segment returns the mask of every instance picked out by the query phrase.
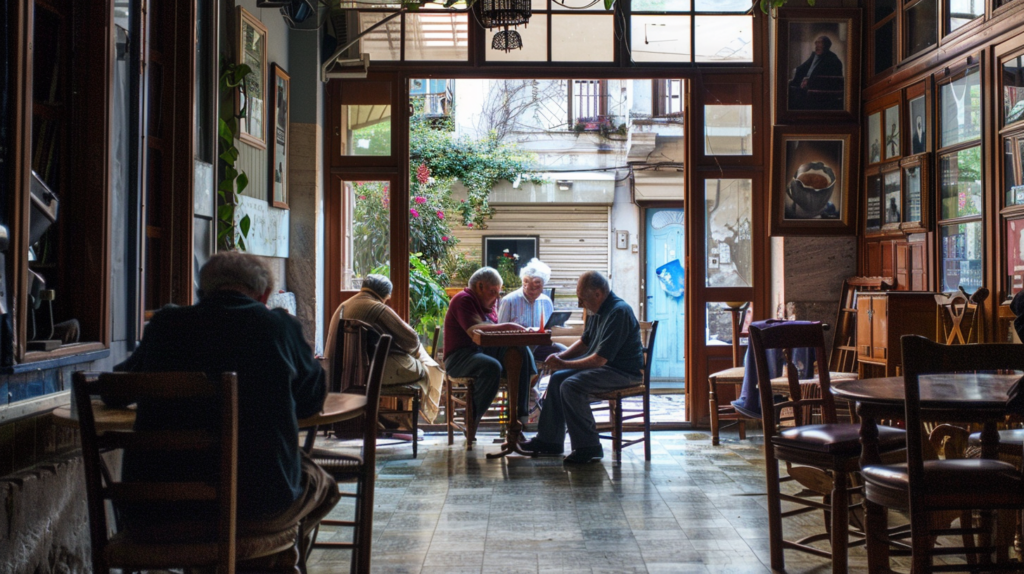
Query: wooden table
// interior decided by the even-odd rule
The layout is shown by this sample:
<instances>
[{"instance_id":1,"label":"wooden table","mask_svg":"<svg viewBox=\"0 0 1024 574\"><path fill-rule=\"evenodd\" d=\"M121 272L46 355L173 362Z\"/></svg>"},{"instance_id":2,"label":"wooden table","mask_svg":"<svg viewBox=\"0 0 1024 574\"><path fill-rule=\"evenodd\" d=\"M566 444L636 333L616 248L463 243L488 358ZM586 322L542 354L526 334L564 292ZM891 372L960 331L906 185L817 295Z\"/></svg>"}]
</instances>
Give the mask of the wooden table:
<instances>
[{"instance_id":1,"label":"wooden table","mask_svg":"<svg viewBox=\"0 0 1024 574\"><path fill-rule=\"evenodd\" d=\"M963 373L957 374L923 375L919 378L922 420L941 422L980 422L984 424L981 437L982 458L997 458L999 438L996 424L1005 420L1007 392L1020 375L1001 375ZM856 402L857 412L861 419L860 435L862 444L861 467L882 464L879 451L877 421L881 419L901 419L905 417L905 399L904 382L902 376L838 381L831 384L835 396ZM866 516L867 534L868 568L870 572L887 571L889 558L885 535L876 531L885 527L885 516L882 508L883 516Z\"/></svg>"},{"instance_id":2,"label":"wooden table","mask_svg":"<svg viewBox=\"0 0 1024 574\"><path fill-rule=\"evenodd\" d=\"M509 422L505 440L499 452L487 454L487 458L498 458L515 452L533 457L533 453L522 450L519 445L522 437L522 426L518 419L518 387L523 358L520 346L551 345L551 331L527 331L517 332L493 331L487 332L475 331L472 335L473 342L482 347L507 347L503 359L503 365L507 381Z\"/></svg>"},{"instance_id":3,"label":"wooden table","mask_svg":"<svg viewBox=\"0 0 1024 574\"><path fill-rule=\"evenodd\" d=\"M307 436L307 442L312 440L308 437L315 437L316 427L352 419L362 415L366 407L366 399L364 395L345 393L328 393L322 411L318 414L299 421L299 428L313 429ZM93 409L97 430L101 432L111 430L132 430L137 415L134 406L126 408L109 406L98 400L93 400ZM78 417L69 406L56 408L53 412L55 424L78 429Z\"/></svg>"}]
</instances>

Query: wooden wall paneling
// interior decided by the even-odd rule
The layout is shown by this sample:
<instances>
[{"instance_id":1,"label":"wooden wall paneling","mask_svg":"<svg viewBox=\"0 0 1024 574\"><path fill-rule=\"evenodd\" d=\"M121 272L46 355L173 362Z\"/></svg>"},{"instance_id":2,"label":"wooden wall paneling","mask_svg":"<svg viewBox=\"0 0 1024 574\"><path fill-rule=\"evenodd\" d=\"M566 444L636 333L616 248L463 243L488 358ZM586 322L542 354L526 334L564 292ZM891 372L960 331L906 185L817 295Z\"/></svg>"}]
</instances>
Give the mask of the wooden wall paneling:
<instances>
[{"instance_id":1,"label":"wooden wall paneling","mask_svg":"<svg viewBox=\"0 0 1024 574\"><path fill-rule=\"evenodd\" d=\"M910 283L910 249L908 244L901 242L895 244L895 260L894 275L897 285L897 290L908 290Z\"/></svg>"},{"instance_id":2,"label":"wooden wall paneling","mask_svg":"<svg viewBox=\"0 0 1024 574\"><path fill-rule=\"evenodd\" d=\"M864 249L864 258L862 264L862 276L883 276L882 272L881 257L881 243L878 241L865 242Z\"/></svg>"}]
</instances>

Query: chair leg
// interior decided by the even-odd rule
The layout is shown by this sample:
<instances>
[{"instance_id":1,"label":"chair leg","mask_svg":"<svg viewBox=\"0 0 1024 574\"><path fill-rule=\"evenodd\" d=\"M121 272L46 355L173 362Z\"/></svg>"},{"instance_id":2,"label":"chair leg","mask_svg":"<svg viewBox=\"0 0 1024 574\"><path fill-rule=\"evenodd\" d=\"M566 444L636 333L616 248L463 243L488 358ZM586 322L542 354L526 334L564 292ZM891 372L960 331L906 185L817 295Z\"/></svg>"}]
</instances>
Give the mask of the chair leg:
<instances>
[{"instance_id":1,"label":"chair leg","mask_svg":"<svg viewBox=\"0 0 1024 574\"><path fill-rule=\"evenodd\" d=\"M613 457L615 461L621 461L622 441L622 398L609 401L609 413L612 418L613 427L612 430L612 439Z\"/></svg>"},{"instance_id":2,"label":"chair leg","mask_svg":"<svg viewBox=\"0 0 1024 574\"><path fill-rule=\"evenodd\" d=\"M832 557L832 574L846 574L848 566L848 549L849 511L848 474L843 472L835 472L833 478L833 487L831 495L831 535Z\"/></svg>"},{"instance_id":3,"label":"chair leg","mask_svg":"<svg viewBox=\"0 0 1024 574\"><path fill-rule=\"evenodd\" d=\"M643 408L644 438L645 461L651 461L652 457L651 431L650 408L650 400L649 391L643 395Z\"/></svg>"},{"instance_id":4,"label":"chair leg","mask_svg":"<svg viewBox=\"0 0 1024 574\"><path fill-rule=\"evenodd\" d=\"M767 500L769 523L770 562L773 569L780 571L784 569L784 557L782 543L783 538L779 478L778 461L775 457L771 444L765 441L766 458L767 462L766 469Z\"/></svg>"},{"instance_id":5,"label":"chair leg","mask_svg":"<svg viewBox=\"0 0 1024 574\"><path fill-rule=\"evenodd\" d=\"M418 426L420 407L421 401L419 391L413 395L412 415L411 413L412 423L412 444L413 458L416 459L418 455Z\"/></svg>"},{"instance_id":6,"label":"chair leg","mask_svg":"<svg viewBox=\"0 0 1024 574\"><path fill-rule=\"evenodd\" d=\"M366 471L368 476L361 477L359 486L360 496L357 500L357 523L355 530L357 536L354 540L356 545L353 555L353 572L370 572L371 561L374 485L375 469L372 468Z\"/></svg>"},{"instance_id":7,"label":"chair leg","mask_svg":"<svg viewBox=\"0 0 1024 574\"><path fill-rule=\"evenodd\" d=\"M709 402L710 412L711 442L713 446L717 446L720 444L719 425L718 401L716 389L716 384L712 381L710 388Z\"/></svg>"},{"instance_id":8,"label":"chair leg","mask_svg":"<svg viewBox=\"0 0 1024 574\"><path fill-rule=\"evenodd\" d=\"M446 380L445 383L445 414L448 439L448 445L451 446L454 442L454 412L452 396L451 382Z\"/></svg>"},{"instance_id":9,"label":"chair leg","mask_svg":"<svg viewBox=\"0 0 1024 574\"><path fill-rule=\"evenodd\" d=\"M746 440L746 423L742 420L737 421L738 431L738 435L740 440Z\"/></svg>"},{"instance_id":10,"label":"chair leg","mask_svg":"<svg viewBox=\"0 0 1024 574\"><path fill-rule=\"evenodd\" d=\"M865 527L867 537L866 546L868 561L868 572L889 572L889 550L887 509L885 507L864 499Z\"/></svg>"},{"instance_id":11,"label":"chair leg","mask_svg":"<svg viewBox=\"0 0 1024 574\"><path fill-rule=\"evenodd\" d=\"M932 558L930 553L933 543L929 529L929 517L927 513L919 511L915 512L911 510L910 516L911 530L911 549L912 553L911 572L915 574L930 574L932 567Z\"/></svg>"},{"instance_id":12,"label":"chair leg","mask_svg":"<svg viewBox=\"0 0 1024 574\"><path fill-rule=\"evenodd\" d=\"M477 429L477 418L474 406L474 389L473 385L467 385L464 397L465 401L465 415L464 424L466 431L466 451L472 451Z\"/></svg>"}]
</instances>

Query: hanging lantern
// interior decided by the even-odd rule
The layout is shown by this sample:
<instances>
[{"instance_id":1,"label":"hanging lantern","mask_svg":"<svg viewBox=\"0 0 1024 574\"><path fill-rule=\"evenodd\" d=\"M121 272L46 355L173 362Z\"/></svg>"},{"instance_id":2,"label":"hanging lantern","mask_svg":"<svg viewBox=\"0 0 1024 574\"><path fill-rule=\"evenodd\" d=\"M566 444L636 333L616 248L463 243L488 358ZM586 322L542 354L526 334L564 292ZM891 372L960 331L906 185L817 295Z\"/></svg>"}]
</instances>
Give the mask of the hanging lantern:
<instances>
[{"instance_id":1,"label":"hanging lantern","mask_svg":"<svg viewBox=\"0 0 1024 574\"><path fill-rule=\"evenodd\" d=\"M493 38L491 47L495 50L502 50L507 53L514 49L522 49L523 45L521 36L516 30L503 30L495 33Z\"/></svg>"},{"instance_id":2,"label":"hanging lantern","mask_svg":"<svg viewBox=\"0 0 1024 574\"><path fill-rule=\"evenodd\" d=\"M527 24L531 15L531 0L480 0L480 20L483 27L488 29L503 28L496 33L492 41L492 49L508 52L512 49L522 49L522 37L518 32L509 30L510 26L514 27Z\"/></svg>"}]
</instances>

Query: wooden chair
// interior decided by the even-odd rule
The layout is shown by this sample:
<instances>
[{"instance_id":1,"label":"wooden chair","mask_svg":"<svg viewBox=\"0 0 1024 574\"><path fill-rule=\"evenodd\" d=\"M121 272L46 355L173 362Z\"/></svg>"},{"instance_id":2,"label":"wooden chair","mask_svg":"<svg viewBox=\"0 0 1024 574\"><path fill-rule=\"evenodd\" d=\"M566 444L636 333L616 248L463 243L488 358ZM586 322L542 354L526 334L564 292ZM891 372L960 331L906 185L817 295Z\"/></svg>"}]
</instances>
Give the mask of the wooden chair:
<instances>
[{"instance_id":1,"label":"wooden chair","mask_svg":"<svg viewBox=\"0 0 1024 574\"><path fill-rule=\"evenodd\" d=\"M598 425L598 430L610 431L610 434L598 435L603 439L611 440L614 459L621 460L621 452L623 448L642 442L644 443L646 461L651 461L650 422L650 375L658 321L640 323L641 339L643 345L644 365L641 384L622 389L593 395L594 399L607 402L607 406L595 407L594 412L608 410L610 422ZM626 440L622 438L624 421L632 420L642 418L642 427L638 428L643 433L641 438ZM642 396L642 409L623 409L623 398Z\"/></svg>"},{"instance_id":2,"label":"wooden chair","mask_svg":"<svg viewBox=\"0 0 1024 574\"><path fill-rule=\"evenodd\" d=\"M237 443L237 376L226 372L213 382L203 373L95 373L75 372L73 376L73 391L80 425L92 551L93 572L107 572L115 568L132 571L215 566L220 573L233 574L236 560L255 558L294 548L299 528L266 535L237 535L236 515ZM108 430L98 435L92 409L91 395L100 395L123 404L141 402L148 408L179 407L183 401L209 406L217 421L211 429L191 424L179 429L127 431ZM159 450L169 471L174 465L173 460L209 453L209 467L199 472L214 481L144 481L135 476L131 482L114 481L115 473L108 472L101 453L120 449L127 458ZM211 511L214 521L193 517L169 517L165 511L185 505ZM109 522L104 502L110 501L118 523ZM166 520L153 521L158 515Z\"/></svg>"},{"instance_id":3,"label":"wooden chair","mask_svg":"<svg viewBox=\"0 0 1024 574\"><path fill-rule=\"evenodd\" d=\"M847 573L851 484L850 475L858 470L861 448L859 439L860 425L838 423L827 369L818 369L818 384L820 392L813 393L813 398L802 392L797 376L798 370L791 358L793 349L804 347L815 348L817 357L825 357L823 328L820 322L767 321L751 324L750 339L757 368L764 434L771 568L784 571L784 549L796 550L831 559L833 574ZM827 473L831 489L827 497L828 503L782 493L780 485L806 473L802 466ZM817 510L825 511L827 523L825 532L804 537L797 540L786 540L783 531L783 519ZM767 353L768 349L783 349L787 363L789 399L773 405L772 387L769 375ZM897 429L879 427L879 442L884 452L903 448L904 433ZM779 420L782 409L792 409L795 427L780 429ZM779 478L779 461L798 466L790 469L787 478ZM821 540L831 541L831 552L810 545ZM808 412L817 411L821 424L808 424ZM795 504L797 508L782 512L782 501ZM862 538L852 544L864 544Z\"/></svg>"},{"instance_id":4,"label":"wooden chair","mask_svg":"<svg viewBox=\"0 0 1024 574\"><path fill-rule=\"evenodd\" d=\"M948 294L935 294L936 303L939 307L939 318L937 332L942 334L943 341L948 345L977 343L981 342L983 310L983 304L989 293L988 289L980 288L972 294L967 294L961 285L959 291Z\"/></svg>"},{"instance_id":5,"label":"wooden chair","mask_svg":"<svg viewBox=\"0 0 1024 574\"><path fill-rule=\"evenodd\" d=\"M374 326L359 320L342 318L338 321L337 332L334 338L335 346L330 357L330 367L331 379L329 387L332 392L347 392L356 387L362 387L367 380L368 370L373 351L381 332ZM408 409L379 407L378 417L392 420L396 418L408 418L408 426L385 430L396 440L379 446L412 442L413 459L418 457L418 431L419 411L422 398L422 389L417 385L390 386L381 392L381 396L398 400L404 400L409 405ZM335 426L336 435L344 437L354 433L358 434L362 430L347 421ZM410 432L410 440L393 437L394 432L404 430ZM357 391L365 394L364 388Z\"/></svg>"},{"instance_id":6,"label":"wooden chair","mask_svg":"<svg viewBox=\"0 0 1024 574\"><path fill-rule=\"evenodd\" d=\"M907 454L906 463L865 467L862 473L865 483L865 506L869 516L884 516L884 507L910 512L912 571L916 574L943 571L986 572L1000 570L1021 571L1024 567L1019 563L989 564L992 553L997 550L987 538L994 509L1024 509L1024 478L1014 465L996 460L982 459L925 460L919 379L927 374L997 370L1024 370L1024 356L1019 345L1005 344L946 345L933 342L919 336L907 335L901 338L906 411ZM982 526L978 530L971 524L961 524L959 529L951 529L931 519L934 512L982 510ZM976 546L970 542L959 548L944 546L938 549L934 547L937 536L982 534L982 543ZM965 555L970 563L963 565L932 565L933 556ZM1005 559L1005 545L999 554Z\"/></svg>"},{"instance_id":7,"label":"wooden chair","mask_svg":"<svg viewBox=\"0 0 1024 574\"><path fill-rule=\"evenodd\" d=\"M383 371L392 340L391 335L381 335L372 353L365 388L367 403L365 413L361 419L363 430L362 437L363 441L360 455L352 455L315 447L310 452L311 458L338 481L356 481L356 493L342 492L342 496L356 498L356 503L354 519L349 521L324 519L314 532L310 550L323 548L352 550L351 572L370 572L371 558L373 503L374 496L376 443L378 431L378 411ZM316 541L321 526L331 526L350 527L354 529L353 542Z\"/></svg>"},{"instance_id":8,"label":"wooden chair","mask_svg":"<svg viewBox=\"0 0 1024 574\"><path fill-rule=\"evenodd\" d=\"M742 305L726 308L732 315L732 368L713 373L709 377L709 400L710 422L712 437L712 446L720 445L720 421L727 421L737 425L740 439L744 440L746 436L746 422L749 418L736 410L731 404L721 405L719 397L719 386L732 386L737 390L736 395L738 399L738 390L742 384L745 373L739 339L741 335L741 317L745 315L750 305L748 301Z\"/></svg>"},{"instance_id":9,"label":"wooden chair","mask_svg":"<svg viewBox=\"0 0 1024 574\"><path fill-rule=\"evenodd\" d=\"M861 277L856 276L845 279L843 283L835 325L835 331L832 348L829 357L829 370L833 372L856 373L858 368L857 362L856 319L856 301L858 293L864 291L885 291L895 286L894 278L888 277Z\"/></svg>"}]
</instances>

